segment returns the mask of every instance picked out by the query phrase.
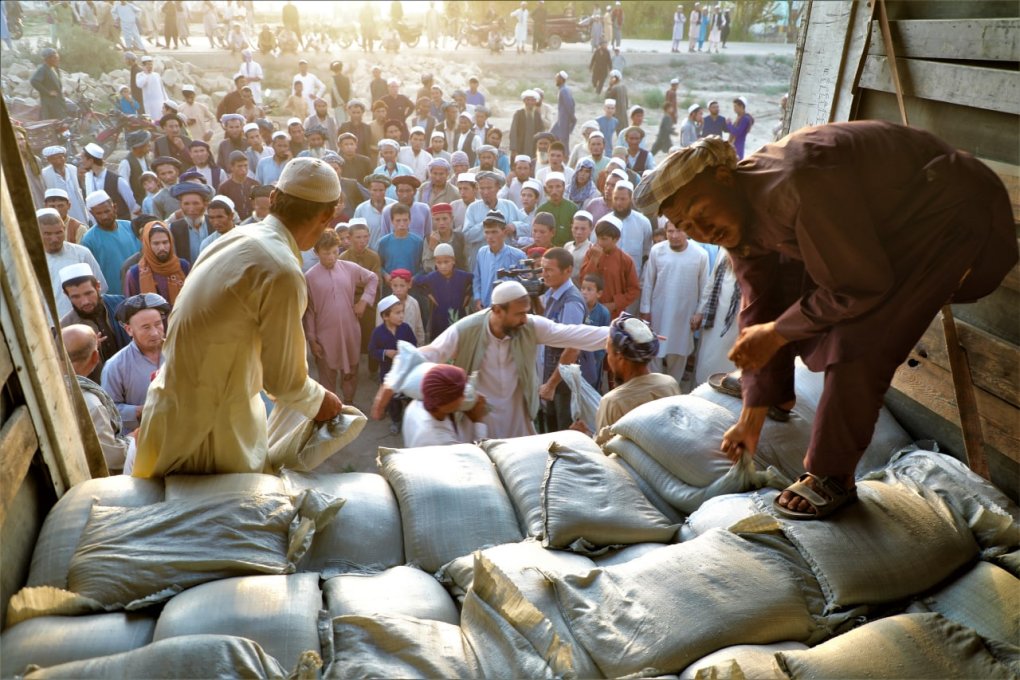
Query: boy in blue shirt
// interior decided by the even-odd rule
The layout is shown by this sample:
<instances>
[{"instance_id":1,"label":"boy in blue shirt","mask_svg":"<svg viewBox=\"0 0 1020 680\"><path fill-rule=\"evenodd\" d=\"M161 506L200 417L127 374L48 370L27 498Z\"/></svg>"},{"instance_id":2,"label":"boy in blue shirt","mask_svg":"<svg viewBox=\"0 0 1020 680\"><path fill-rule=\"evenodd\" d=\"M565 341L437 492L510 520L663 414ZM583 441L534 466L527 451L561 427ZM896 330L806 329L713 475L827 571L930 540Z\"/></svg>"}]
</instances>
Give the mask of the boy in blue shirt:
<instances>
[{"instance_id":1,"label":"boy in blue shirt","mask_svg":"<svg viewBox=\"0 0 1020 680\"><path fill-rule=\"evenodd\" d=\"M401 203L393 203L390 215L393 229L392 233L385 236L380 240L378 252L381 260L381 267L384 281L388 292L391 279L391 273L397 269L406 269L413 275L421 272L424 241L422 237L410 232L410 212L409 207Z\"/></svg>"},{"instance_id":2,"label":"boy in blue shirt","mask_svg":"<svg viewBox=\"0 0 1020 680\"><path fill-rule=\"evenodd\" d=\"M604 286L601 276L597 274L587 274L581 281L580 291L585 303L586 311L584 321L585 325L598 326L610 326L610 314L607 308L598 301ZM602 350L596 351L582 351L579 356L579 361L583 377L601 394L601 387L602 369L606 352Z\"/></svg>"},{"instance_id":3,"label":"boy in blue shirt","mask_svg":"<svg viewBox=\"0 0 1020 680\"><path fill-rule=\"evenodd\" d=\"M380 384L392 367L393 359L397 353L397 340L403 340L417 346L417 340L409 325L403 322L404 306L396 296L390 295L381 300L378 307L383 322L374 329L370 338L368 348L369 355L378 362ZM393 435L399 432L406 398L394 397L387 408L391 421L390 431Z\"/></svg>"}]
</instances>

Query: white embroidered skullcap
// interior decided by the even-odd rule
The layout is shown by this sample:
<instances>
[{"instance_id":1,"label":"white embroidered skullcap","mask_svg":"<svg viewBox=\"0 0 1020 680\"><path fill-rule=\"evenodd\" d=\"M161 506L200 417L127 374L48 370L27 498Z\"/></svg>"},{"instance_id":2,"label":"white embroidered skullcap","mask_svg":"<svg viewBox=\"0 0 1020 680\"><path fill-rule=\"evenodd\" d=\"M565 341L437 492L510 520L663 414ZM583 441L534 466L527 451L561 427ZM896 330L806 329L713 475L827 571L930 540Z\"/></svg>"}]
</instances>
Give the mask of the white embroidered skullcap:
<instances>
[{"instance_id":1,"label":"white embroidered skullcap","mask_svg":"<svg viewBox=\"0 0 1020 680\"><path fill-rule=\"evenodd\" d=\"M57 145L48 146L43 149L43 156L47 158L51 156L62 154L66 155L67 152L65 147Z\"/></svg>"},{"instance_id":2,"label":"white embroidered skullcap","mask_svg":"<svg viewBox=\"0 0 1020 680\"><path fill-rule=\"evenodd\" d=\"M378 311L382 314L397 304L401 302L397 296L392 294L383 298L380 301L378 305Z\"/></svg>"},{"instance_id":3,"label":"white embroidered skullcap","mask_svg":"<svg viewBox=\"0 0 1020 680\"><path fill-rule=\"evenodd\" d=\"M515 164L519 162L525 162L531 164L532 162L531 157L525 154L518 154L515 158L514 162Z\"/></svg>"},{"instance_id":4,"label":"white embroidered skullcap","mask_svg":"<svg viewBox=\"0 0 1020 680\"><path fill-rule=\"evenodd\" d=\"M257 123L252 122L247 124L243 126L242 130L244 134L250 131L254 130L258 131L259 127Z\"/></svg>"},{"instance_id":5,"label":"white embroidered skullcap","mask_svg":"<svg viewBox=\"0 0 1020 680\"><path fill-rule=\"evenodd\" d=\"M441 243L436 246L433 254L434 258L445 257L455 257L455 252L453 246L447 243Z\"/></svg>"},{"instance_id":6,"label":"white embroidered skullcap","mask_svg":"<svg viewBox=\"0 0 1020 680\"><path fill-rule=\"evenodd\" d=\"M66 190L58 188L50 188L45 191L44 195L44 199L53 198L61 198L69 201L69 195Z\"/></svg>"},{"instance_id":7,"label":"white embroidered skullcap","mask_svg":"<svg viewBox=\"0 0 1020 680\"><path fill-rule=\"evenodd\" d=\"M614 191L621 189L625 189L633 193L634 189L633 183L625 179L623 179L615 184Z\"/></svg>"},{"instance_id":8,"label":"white embroidered skullcap","mask_svg":"<svg viewBox=\"0 0 1020 680\"><path fill-rule=\"evenodd\" d=\"M553 181L559 181L565 184L566 182L565 174L561 172L556 171L552 171L547 174L545 180L546 184Z\"/></svg>"},{"instance_id":9,"label":"white embroidered skullcap","mask_svg":"<svg viewBox=\"0 0 1020 680\"><path fill-rule=\"evenodd\" d=\"M95 277L95 274L87 263L76 263L64 267L59 270L58 275L61 285L70 280L88 277Z\"/></svg>"},{"instance_id":10,"label":"white embroidered skullcap","mask_svg":"<svg viewBox=\"0 0 1020 680\"><path fill-rule=\"evenodd\" d=\"M97 144L93 143L89 143L84 148L84 153L98 160L103 160L105 156L105 152L103 148Z\"/></svg>"},{"instance_id":11,"label":"white embroidered skullcap","mask_svg":"<svg viewBox=\"0 0 1020 680\"><path fill-rule=\"evenodd\" d=\"M457 178L457 183L466 182L470 183L475 184L477 183L476 176L474 173L460 173Z\"/></svg>"},{"instance_id":12,"label":"white embroidered skullcap","mask_svg":"<svg viewBox=\"0 0 1020 680\"><path fill-rule=\"evenodd\" d=\"M218 194L211 199L210 203L217 201L226 204L233 212L235 209L235 205L233 201L228 197L224 195Z\"/></svg>"},{"instance_id":13,"label":"white embroidered skullcap","mask_svg":"<svg viewBox=\"0 0 1020 680\"><path fill-rule=\"evenodd\" d=\"M607 106L616 106L616 100L612 98L608 98L604 100L604 105Z\"/></svg>"},{"instance_id":14,"label":"white embroidered skullcap","mask_svg":"<svg viewBox=\"0 0 1020 680\"><path fill-rule=\"evenodd\" d=\"M90 193L86 198L86 207L90 209L111 200L111 199L105 190L97 190Z\"/></svg>"},{"instance_id":15,"label":"white embroidered skullcap","mask_svg":"<svg viewBox=\"0 0 1020 680\"><path fill-rule=\"evenodd\" d=\"M504 304L527 297L528 293L522 284L516 281L504 281L495 286L491 295L492 304Z\"/></svg>"},{"instance_id":16,"label":"white embroidered skullcap","mask_svg":"<svg viewBox=\"0 0 1020 680\"><path fill-rule=\"evenodd\" d=\"M49 217L54 217L60 220L60 214L56 209L47 207L36 210L36 218Z\"/></svg>"}]
</instances>

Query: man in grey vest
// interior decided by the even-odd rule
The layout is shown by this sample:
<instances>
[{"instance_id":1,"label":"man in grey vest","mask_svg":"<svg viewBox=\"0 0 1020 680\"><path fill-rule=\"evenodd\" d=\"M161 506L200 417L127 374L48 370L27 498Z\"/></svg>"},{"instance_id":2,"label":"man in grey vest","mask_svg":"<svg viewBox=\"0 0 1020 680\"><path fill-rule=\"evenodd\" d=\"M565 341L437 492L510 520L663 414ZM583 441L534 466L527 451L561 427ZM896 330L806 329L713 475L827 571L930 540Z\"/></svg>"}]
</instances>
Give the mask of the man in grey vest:
<instances>
[{"instance_id":1,"label":"man in grey vest","mask_svg":"<svg viewBox=\"0 0 1020 680\"><path fill-rule=\"evenodd\" d=\"M541 264L543 280L548 289L542 298L543 317L560 324L583 325L586 313L585 302L576 286L572 283L573 256L563 248L555 247L545 252ZM543 350L542 384L539 389L539 395L542 400L541 408L543 416L541 424L546 433L569 428L573 421L570 409L571 392L566 383L562 382L557 365L576 363L579 353L576 348L563 349L547 346Z\"/></svg>"},{"instance_id":2,"label":"man in grey vest","mask_svg":"<svg viewBox=\"0 0 1020 680\"><path fill-rule=\"evenodd\" d=\"M561 324L530 313L532 302L525 287L517 281L505 281L494 287L491 306L458 321L420 351L428 360L438 363L453 363L469 373L478 372L478 391L486 396L490 409L483 421L491 438L508 438L535 434L534 421L539 411L539 387L535 369L539 345L593 351L604 348L608 337L608 327ZM377 394L372 413L374 418L380 417L392 396L392 391L383 386Z\"/></svg>"}]
</instances>

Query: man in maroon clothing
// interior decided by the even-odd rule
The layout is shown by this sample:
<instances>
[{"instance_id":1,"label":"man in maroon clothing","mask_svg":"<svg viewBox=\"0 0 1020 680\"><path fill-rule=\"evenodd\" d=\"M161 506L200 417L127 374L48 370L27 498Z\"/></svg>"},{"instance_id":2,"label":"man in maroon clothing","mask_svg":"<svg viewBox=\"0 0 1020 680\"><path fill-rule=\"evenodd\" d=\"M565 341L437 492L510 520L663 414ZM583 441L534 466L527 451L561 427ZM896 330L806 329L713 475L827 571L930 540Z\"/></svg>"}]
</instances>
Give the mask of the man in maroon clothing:
<instances>
[{"instance_id":1,"label":"man in maroon clothing","mask_svg":"<svg viewBox=\"0 0 1020 680\"><path fill-rule=\"evenodd\" d=\"M1019 259L1010 200L1001 180L984 164L923 131L877 120L808 127L756 152L738 165L732 146L710 137L672 155L640 183L633 200L639 211L656 210L696 239L727 247L746 302L740 316L741 333L729 356L742 371L743 410L736 425L726 433L721 448L734 457L755 451L768 407L793 403L793 359L798 353L812 370L826 372L805 464L808 473L777 497L775 509L784 516L802 519L822 518L855 497L854 470L872 436L882 400L895 372L943 304L972 302L992 292Z\"/></svg>"}]
</instances>

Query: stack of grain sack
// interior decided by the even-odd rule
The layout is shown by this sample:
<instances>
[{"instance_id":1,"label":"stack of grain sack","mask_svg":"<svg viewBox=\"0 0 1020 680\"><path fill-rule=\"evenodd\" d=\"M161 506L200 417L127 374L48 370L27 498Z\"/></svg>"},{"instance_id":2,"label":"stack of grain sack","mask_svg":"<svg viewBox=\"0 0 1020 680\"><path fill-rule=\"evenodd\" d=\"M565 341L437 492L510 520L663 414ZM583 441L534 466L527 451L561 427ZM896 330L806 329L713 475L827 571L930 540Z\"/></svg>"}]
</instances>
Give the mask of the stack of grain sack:
<instances>
[{"instance_id":1,"label":"stack of grain sack","mask_svg":"<svg viewBox=\"0 0 1020 680\"><path fill-rule=\"evenodd\" d=\"M663 402L647 416L673 428L671 454L636 421L641 408L620 422L612 456L576 432L422 449L380 449L380 474L284 472L281 477L252 474L169 477L161 481L116 477L92 480L70 490L51 510L39 537L26 587L11 599L0 647L2 677L55 678L162 677L399 677L588 678L677 674L682 678L919 677L1016 677L1020 626L1020 508L949 456L908 447L860 477L859 500L825 522L788 522L772 515L770 478L796 473L798 462L786 460L802 435L800 423L770 425L763 450L774 470L768 473L756 460L726 465L705 453L703 437L716 437L732 418L731 404L707 394ZM802 390L798 418L810 419L811 394Z\"/></svg>"}]
</instances>

